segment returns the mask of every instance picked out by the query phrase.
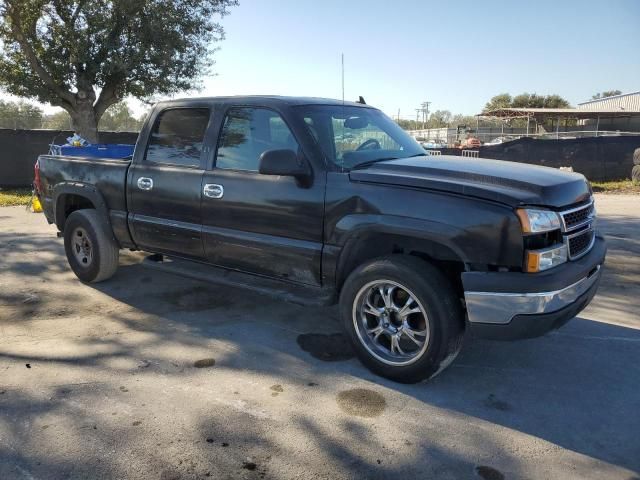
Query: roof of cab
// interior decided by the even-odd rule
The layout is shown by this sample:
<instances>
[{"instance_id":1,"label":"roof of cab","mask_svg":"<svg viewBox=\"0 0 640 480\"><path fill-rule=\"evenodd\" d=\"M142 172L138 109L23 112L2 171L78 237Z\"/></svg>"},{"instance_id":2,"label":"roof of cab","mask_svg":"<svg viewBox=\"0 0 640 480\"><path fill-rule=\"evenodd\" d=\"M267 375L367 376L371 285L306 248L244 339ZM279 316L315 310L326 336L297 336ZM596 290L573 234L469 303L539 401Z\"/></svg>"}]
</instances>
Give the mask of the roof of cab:
<instances>
[{"instance_id":1,"label":"roof of cab","mask_svg":"<svg viewBox=\"0 0 640 480\"><path fill-rule=\"evenodd\" d=\"M254 105L267 106L271 105L276 106L323 105L342 105L360 107L367 107L371 108L371 106L357 102L345 101L334 99L315 97L301 97L270 95L252 95L248 96L229 96L207 97L199 97L183 98L158 102L163 105L169 105L177 103L184 104L191 101L200 103L204 102L219 103L226 103L224 104L234 103L248 105Z\"/></svg>"}]
</instances>

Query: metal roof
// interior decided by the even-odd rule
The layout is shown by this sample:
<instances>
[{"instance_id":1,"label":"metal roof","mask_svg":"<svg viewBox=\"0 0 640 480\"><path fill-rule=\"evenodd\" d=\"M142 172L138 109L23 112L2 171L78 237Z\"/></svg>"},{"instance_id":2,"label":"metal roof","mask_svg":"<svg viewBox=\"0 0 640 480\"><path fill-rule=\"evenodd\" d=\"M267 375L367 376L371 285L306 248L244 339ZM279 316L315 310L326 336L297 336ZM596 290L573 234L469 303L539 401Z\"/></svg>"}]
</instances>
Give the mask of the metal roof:
<instances>
[{"instance_id":1,"label":"metal roof","mask_svg":"<svg viewBox=\"0 0 640 480\"><path fill-rule=\"evenodd\" d=\"M605 117L609 118L616 117L640 116L640 108L635 110L607 109L581 108L503 108L480 113L476 116L503 118L521 118L532 117L537 119L565 117L581 119L587 119L601 117Z\"/></svg>"},{"instance_id":2,"label":"metal roof","mask_svg":"<svg viewBox=\"0 0 640 480\"><path fill-rule=\"evenodd\" d=\"M640 111L640 91L592 100L578 104L578 109L603 110L613 110L636 111Z\"/></svg>"}]
</instances>

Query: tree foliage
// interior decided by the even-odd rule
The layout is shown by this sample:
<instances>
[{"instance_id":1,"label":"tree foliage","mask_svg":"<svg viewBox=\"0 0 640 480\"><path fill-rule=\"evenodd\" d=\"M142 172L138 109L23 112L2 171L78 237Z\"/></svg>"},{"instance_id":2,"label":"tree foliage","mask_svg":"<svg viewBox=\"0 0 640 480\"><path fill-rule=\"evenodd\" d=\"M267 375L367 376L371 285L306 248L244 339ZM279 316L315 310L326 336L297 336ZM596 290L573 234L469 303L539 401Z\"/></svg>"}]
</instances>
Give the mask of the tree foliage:
<instances>
[{"instance_id":1,"label":"tree foliage","mask_svg":"<svg viewBox=\"0 0 640 480\"><path fill-rule=\"evenodd\" d=\"M0 100L0 128L23 129L32 129L41 128L43 112L39 107L23 101L19 102L5 101Z\"/></svg>"},{"instance_id":2,"label":"tree foliage","mask_svg":"<svg viewBox=\"0 0 640 480\"><path fill-rule=\"evenodd\" d=\"M449 126L456 127L463 125L469 127L474 128L477 122L477 118L472 115L455 114L452 118L451 125Z\"/></svg>"},{"instance_id":3,"label":"tree foliage","mask_svg":"<svg viewBox=\"0 0 640 480\"><path fill-rule=\"evenodd\" d=\"M72 130L72 125L71 118L67 112L62 110L51 114L43 116L42 123L42 127L40 127L44 129L59 130Z\"/></svg>"},{"instance_id":4,"label":"tree foliage","mask_svg":"<svg viewBox=\"0 0 640 480\"><path fill-rule=\"evenodd\" d=\"M135 118L131 110L125 102L120 102L111 106L105 113L101 119L99 125L100 130L107 131L139 131L144 123L144 116L140 118Z\"/></svg>"},{"instance_id":5,"label":"tree foliage","mask_svg":"<svg viewBox=\"0 0 640 480\"><path fill-rule=\"evenodd\" d=\"M474 115L453 114L447 110L433 112L429 117L426 123L426 128L454 128L462 125L474 129L477 123L477 119ZM415 119L401 119L396 122L405 130L419 130L423 129L423 123L420 119L417 123ZM498 126L500 122L483 119L482 126Z\"/></svg>"},{"instance_id":6,"label":"tree foliage","mask_svg":"<svg viewBox=\"0 0 640 480\"><path fill-rule=\"evenodd\" d=\"M447 127L451 121L452 117L452 113L447 110L436 110L430 115L428 123L428 128L438 128Z\"/></svg>"},{"instance_id":7,"label":"tree foliage","mask_svg":"<svg viewBox=\"0 0 640 480\"><path fill-rule=\"evenodd\" d=\"M605 91L597 93L590 98L593 100L601 99L622 94L622 91L618 90L612 90L608 91Z\"/></svg>"},{"instance_id":8,"label":"tree foliage","mask_svg":"<svg viewBox=\"0 0 640 480\"><path fill-rule=\"evenodd\" d=\"M491 98L486 104L483 111L489 111L512 107L513 99L511 95L507 93L502 93Z\"/></svg>"},{"instance_id":9,"label":"tree foliage","mask_svg":"<svg viewBox=\"0 0 640 480\"><path fill-rule=\"evenodd\" d=\"M0 5L0 40L4 43L0 58L0 83L9 93L62 107L69 113L77 131L90 140L95 140L98 123L107 109L127 96L146 98L156 95L168 95L198 87L200 79L213 64L213 44L223 38L223 29L216 19L226 14L229 7L238 4L235 0L1 0Z\"/></svg>"},{"instance_id":10,"label":"tree foliage","mask_svg":"<svg viewBox=\"0 0 640 480\"><path fill-rule=\"evenodd\" d=\"M0 100L0 128L21 129L37 129L72 130L72 120L67 112L63 110L48 115L44 114L40 107L24 101L17 102ZM135 117L126 102L120 102L107 109L100 122L100 129L104 131L139 131L144 121L145 115L139 118Z\"/></svg>"},{"instance_id":11,"label":"tree foliage","mask_svg":"<svg viewBox=\"0 0 640 480\"><path fill-rule=\"evenodd\" d=\"M569 108L570 104L567 100L556 94L546 96L537 94L523 93L514 97L507 93L502 93L491 98L484 107L484 111L490 111L505 108Z\"/></svg>"},{"instance_id":12,"label":"tree foliage","mask_svg":"<svg viewBox=\"0 0 640 480\"><path fill-rule=\"evenodd\" d=\"M145 114L138 119L134 116L131 110L125 102L118 102L107 109L107 110L100 120L99 127L101 131L131 131L135 132L140 130L145 120ZM72 123L69 114L63 110L43 117L41 129L68 130L72 128Z\"/></svg>"},{"instance_id":13,"label":"tree foliage","mask_svg":"<svg viewBox=\"0 0 640 480\"><path fill-rule=\"evenodd\" d=\"M513 97L512 107L516 108L569 108L570 104L568 101L556 94L544 96L535 94L524 93Z\"/></svg>"},{"instance_id":14,"label":"tree foliage","mask_svg":"<svg viewBox=\"0 0 640 480\"><path fill-rule=\"evenodd\" d=\"M570 108L571 106L567 100L558 95L554 94L545 96L536 94L524 93L514 96L507 93L501 93L491 98L485 105L484 112L506 108ZM463 125L469 128L474 129L478 123L477 117L471 115L453 114L447 110L436 110L429 117L426 123L426 128L432 128L455 127ZM423 122L409 119L402 119L397 121L401 127L407 130L419 130L424 128ZM490 126L494 127L501 125L501 121L484 118L480 121L483 127ZM526 125L526 120L517 119L510 120L509 126L514 127L522 127Z\"/></svg>"}]
</instances>

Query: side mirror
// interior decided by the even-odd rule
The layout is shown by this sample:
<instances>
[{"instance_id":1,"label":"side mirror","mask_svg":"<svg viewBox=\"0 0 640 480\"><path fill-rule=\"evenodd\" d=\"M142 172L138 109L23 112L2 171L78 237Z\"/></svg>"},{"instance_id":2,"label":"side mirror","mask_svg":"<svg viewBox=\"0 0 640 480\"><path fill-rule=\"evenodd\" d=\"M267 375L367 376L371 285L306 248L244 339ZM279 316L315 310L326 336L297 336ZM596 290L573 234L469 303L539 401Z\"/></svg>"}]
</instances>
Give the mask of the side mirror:
<instances>
[{"instance_id":1,"label":"side mirror","mask_svg":"<svg viewBox=\"0 0 640 480\"><path fill-rule=\"evenodd\" d=\"M262 153L259 159L259 173L267 175L290 176L300 179L304 179L309 177L311 173L310 168L305 159L292 150L286 149L275 149L273 150L268 150Z\"/></svg>"}]
</instances>

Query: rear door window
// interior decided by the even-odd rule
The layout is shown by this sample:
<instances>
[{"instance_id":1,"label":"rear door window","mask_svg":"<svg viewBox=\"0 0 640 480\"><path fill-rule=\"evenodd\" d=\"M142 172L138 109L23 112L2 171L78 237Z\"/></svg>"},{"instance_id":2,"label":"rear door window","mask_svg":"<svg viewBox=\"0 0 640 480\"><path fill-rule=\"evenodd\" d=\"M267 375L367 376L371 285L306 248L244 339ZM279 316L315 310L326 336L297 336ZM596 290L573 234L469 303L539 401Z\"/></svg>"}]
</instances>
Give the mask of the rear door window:
<instances>
[{"instance_id":1,"label":"rear door window","mask_svg":"<svg viewBox=\"0 0 640 480\"><path fill-rule=\"evenodd\" d=\"M162 111L156 120L151 134L145 158L147 162L193 167L200 167L205 134L209 122L210 112L208 108L179 108Z\"/></svg>"}]
</instances>

